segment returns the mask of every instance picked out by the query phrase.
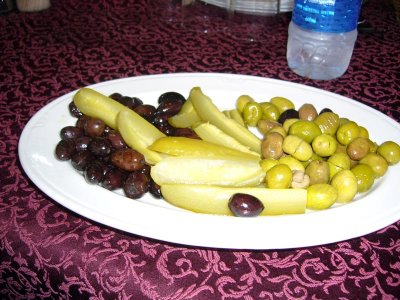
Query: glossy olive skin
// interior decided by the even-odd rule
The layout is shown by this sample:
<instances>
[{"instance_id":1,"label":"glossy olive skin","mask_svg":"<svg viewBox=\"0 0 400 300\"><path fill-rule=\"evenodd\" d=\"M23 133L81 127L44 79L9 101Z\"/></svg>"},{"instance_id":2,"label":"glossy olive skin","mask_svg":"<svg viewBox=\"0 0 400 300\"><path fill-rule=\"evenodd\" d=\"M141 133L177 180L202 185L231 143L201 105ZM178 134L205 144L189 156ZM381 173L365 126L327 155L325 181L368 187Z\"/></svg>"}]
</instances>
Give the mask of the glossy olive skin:
<instances>
[{"instance_id":1,"label":"glossy olive skin","mask_svg":"<svg viewBox=\"0 0 400 300\"><path fill-rule=\"evenodd\" d=\"M106 124L102 120L95 118L88 118L85 123L84 126L84 128L86 135L93 137L98 137L102 135L103 134L106 127Z\"/></svg>"},{"instance_id":2,"label":"glossy olive skin","mask_svg":"<svg viewBox=\"0 0 400 300\"><path fill-rule=\"evenodd\" d=\"M311 162L310 162L306 168L305 173L309 176L310 180L310 185L316 184L329 183L330 178L330 174L329 165L326 161L320 160L315 160Z\"/></svg>"},{"instance_id":3,"label":"glossy olive skin","mask_svg":"<svg viewBox=\"0 0 400 300\"><path fill-rule=\"evenodd\" d=\"M121 170L117 168L114 168L109 170L106 174L104 174L101 184L101 186L109 190L113 190L117 189L122 188L124 182L127 174Z\"/></svg>"},{"instance_id":4,"label":"glossy olive skin","mask_svg":"<svg viewBox=\"0 0 400 300\"><path fill-rule=\"evenodd\" d=\"M328 111L318 115L314 120L314 121L319 127L322 133L333 135L335 134L339 126L339 116L336 114L332 112Z\"/></svg>"},{"instance_id":5,"label":"glossy olive skin","mask_svg":"<svg viewBox=\"0 0 400 300\"><path fill-rule=\"evenodd\" d=\"M315 137L312 142L312 148L314 152L318 155L322 157L328 157L332 155L336 151L337 147L337 142L335 138L331 135L327 134L322 134Z\"/></svg>"},{"instance_id":6,"label":"glossy olive skin","mask_svg":"<svg viewBox=\"0 0 400 300\"><path fill-rule=\"evenodd\" d=\"M261 102L260 104L262 112L262 119L274 121L277 121L279 117L280 113L277 107L273 104L269 102Z\"/></svg>"},{"instance_id":7,"label":"glossy olive skin","mask_svg":"<svg viewBox=\"0 0 400 300\"><path fill-rule=\"evenodd\" d=\"M336 137L339 143L346 145L350 144L351 141L358 137L359 137L360 131L359 127L356 122L352 121L349 121L338 128L336 133Z\"/></svg>"},{"instance_id":8,"label":"glossy olive skin","mask_svg":"<svg viewBox=\"0 0 400 300\"><path fill-rule=\"evenodd\" d=\"M342 203L347 203L353 200L358 191L357 179L353 172L349 170L341 170L333 177L330 184L337 189L338 193L337 200L337 202Z\"/></svg>"},{"instance_id":9,"label":"glossy olive skin","mask_svg":"<svg viewBox=\"0 0 400 300\"><path fill-rule=\"evenodd\" d=\"M283 155L283 151L282 146L284 138L281 134L274 132L273 132L266 135L265 136L261 144L261 151L263 158L267 158L278 159Z\"/></svg>"},{"instance_id":10,"label":"glossy olive skin","mask_svg":"<svg viewBox=\"0 0 400 300\"><path fill-rule=\"evenodd\" d=\"M370 144L367 138L359 137L358 137L354 139L347 145L346 153L349 155L350 159L358 161L365 157L369 152L370 154Z\"/></svg>"},{"instance_id":11,"label":"glossy olive skin","mask_svg":"<svg viewBox=\"0 0 400 300\"><path fill-rule=\"evenodd\" d=\"M261 107L259 103L254 101L250 101L244 106L242 114L244 122L250 126L256 126L256 125L261 118L262 116L262 111Z\"/></svg>"},{"instance_id":12,"label":"glossy olive skin","mask_svg":"<svg viewBox=\"0 0 400 300\"><path fill-rule=\"evenodd\" d=\"M357 183L358 191L359 193L363 193L367 191L371 188L373 184L375 179L375 175L372 168L368 165L360 163L351 169L351 170L357 179Z\"/></svg>"},{"instance_id":13,"label":"glossy olive skin","mask_svg":"<svg viewBox=\"0 0 400 300\"><path fill-rule=\"evenodd\" d=\"M86 181L91 184L100 184L103 179L104 175L104 169L102 165L100 163L94 162L95 163L90 163L85 169L83 174Z\"/></svg>"},{"instance_id":14,"label":"glossy olive skin","mask_svg":"<svg viewBox=\"0 0 400 300\"><path fill-rule=\"evenodd\" d=\"M282 124L279 123L275 121L266 119L262 119L258 121L257 126L257 127L261 134L265 135L267 133L272 129L275 127L282 127Z\"/></svg>"},{"instance_id":15,"label":"glossy olive skin","mask_svg":"<svg viewBox=\"0 0 400 300\"><path fill-rule=\"evenodd\" d=\"M309 144L299 137L295 135L290 135L286 136L283 142L283 148L284 152L291 155L297 159L301 161L306 161L311 158L311 157L313 153L311 146Z\"/></svg>"},{"instance_id":16,"label":"glossy olive skin","mask_svg":"<svg viewBox=\"0 0 400 300\"><path fill-rule=\"evenodd\" d=\"M299 112L293 108L285 110L281 113L278 119L278 122L282 124L287 120L290 119L298 119L299 117Z\"/></svg>"},{"instance_id":17,"label":"glossy olive skin","mask_svg":"<svg viewBox=\"0 0 400 300\"><path fill-rule=\"evenodd\" d=\"M128 176L124 182L123 187L124 192L126 196L133 199L137 199L143 196L149 189L149 178L144 174L140 172L133 172L128 175Z\"/></svg>"},{"instance_id":18,"label":"glossy olive skin","mask_svg":"<svg viewBox=\"0 0 400 300\"><path fill-rule=\"evenodd\" d=\"M71 156L71 163L74 168L79 171L84 171L87 166L95 159L94 155L89 151L80 151L82 152L77 152Z\"/></svg>"},{"instance_id":19,"label":"glossy olive skin","mask_svg":"<svg viewBox=\"0 0 400 300\"><path fill-rule=\"evenodd\" d=\"M243 113L244 108L246 104L250 102L254 102L254 99L248 95L240 95L236 101L236 109L241 113Z\"/></svg>"},{"instance_id":20,"label":"glossy olive skin","mask_svg":"<svg viewBox=\"0 0 400 300\"><path fill-rule=\"evenodd\" d=\"M228 203L230 209L235 216L240 217L256 217L264 210L264 206L262 202L257 198L251 195L247 194L239 193L235 193L237 194L232 195Z\"/></svg>"},{"instance_id":21,"label":"glossy olive skin","mask_svg":"<svg viewBox=\"0 0 400 300\"><path fill-rule=\"evenodd\" d=\"M269 188L289 188L291 184L293 176L292 171L287 165L283 164L279 164L275 166L269 169L269 170L266 174L266 186Z\"/></svg>"},{"instance_id":22,"label":"glossy olive skin","mask_svg":"<svg viewBox=\"0 0 400 300\"><path fill-rule=\"evenodd\" d=\"M300 107L298 111L299 113L299 118L302 120L313 121L318 115L318 113L314 105L307 103L305 103Z\"/></svg>"},{"instance_id":23,"label":"glossy olive skin","mask_svg":"<svg viewBox=\"0 0 400 300\"><path fill-rule=\"evenodd\" d=\"M365 164L370 166L374 172L376 178L382 177L387 171L389 166L387 162L380 154L376 153L368 153L365 157L360 160L360 163Z\"/></svg>"},{"instance_id":24,"label":"glossy olive skin","mask_svg":"<svg viewBox=\"0 0 400 300\"><path fill-rule=\"evenodd\" d=\"M69 111L71 115L72 116L76 118L78 118L82 116L83 115L82 113L77 107L73 101L72 100L69 104L68 109L69 107Z\"/></svg>"},{"instance_id":25,"label":"glossy olive skin","mask_svg":"<svg viewBox=\"0 0 400 300\"><path fill-rule=\"evenodd\" d=\"M158 99L158 100L159 108L161 104L167 102L174 102L183 104L186 100L184 96L178 92L170 91L171 92L166 92L160 95Z\"/></svg>"},{"instance_id":26,"label":"glossy olive skin","mask_svg":"<svg viewBox=\"0 0 400 300\"><path fill-rule=\"evenodd\" d=\"M74 126L67 126L63 128L62 128L60 132L60 136L62 140L73 140L83 135L83 131L81 128Z\"/></svg>"},{"instance_id":27,"label":"glossy olive skin","mask_svg":"<svg viewBox=\"0 0 400 300\"><path fill-rule=\"evenodd\" d=\"M387 141L378 146L377 152L381 155L381 156L385 158L389 165L393 165L397 164L400 160L400 146L395 142L391 141Z\"/></svg>"},{"instance_id":28,"label":"glossy olive skin","mask_svg":"<svg viewBox=\"0 0 400 300\"><path fill-rule=\"evenodd\" d=\"M56 146L55 153L56 158L62 161L66 161L71 159L72 156L75 152L75 144L73 140L60 140Z\"/></svg>"},{"instance_id":29,"label":"glossy olive skin","mask_svg":"<svg viewBox=\"0 0 400 300\"><path fill-rule=\"evenodd\" d=\"M307 120L298 120L290 126L289 130L289 134L297 135L310 144L316 137L322 134L322 133L318 125L314 122Z\"/></svg>"},{"instance_id":30,"label":"glossy olive skin","mask_svg":"<svg viewBox=\"0 0 400 300\"><path fill-rule=\"evenodd\" d=\"M284 97L274 97L270 99L270 102L276 106L281 114L285 111L289 109L295 109L295 107L294 103L290 100Z\"/></svg>"},{"instance_id":31,"label":"glossy olive skin","mask_svg":"<svg viewBox=\"0 0 400 300\"><path fill-rule=\"evenodd\" d=\"M125 148L123 149L119 149L115 151L111 154L111 162L117 167L123 170L128 171L137 171L141 170L144 166L145 164L145 160L143 155L137 151L129 148Z\"/></svg>"},{"instance_id":32,"label":"glossy olive skin","mask_svg":"<svg viewBox=\"0 0 400 300\"><path fill-rule=\"evenodd\" d=\"M336 202L338 194L337 189L332 186L328 184L317 184L307 187L307 208L315 210L319 210L326 209L332 206Z\"/></svg>"}]
</instances>

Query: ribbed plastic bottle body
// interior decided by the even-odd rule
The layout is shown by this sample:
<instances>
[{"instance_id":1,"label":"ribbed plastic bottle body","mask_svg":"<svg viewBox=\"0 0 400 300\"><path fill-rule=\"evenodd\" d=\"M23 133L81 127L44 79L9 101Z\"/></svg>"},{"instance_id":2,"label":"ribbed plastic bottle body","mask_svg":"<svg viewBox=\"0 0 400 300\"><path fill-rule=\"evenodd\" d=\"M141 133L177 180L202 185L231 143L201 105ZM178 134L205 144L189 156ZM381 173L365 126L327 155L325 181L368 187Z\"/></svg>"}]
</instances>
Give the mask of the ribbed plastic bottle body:
<instances>
[{"instance_id":1,"label":"ribbed plastic bottle body","mask_svg":"<svg viewBox=\"0 0 400 300\"><path fill-rule=\"evenodd\" d=\"M294 0L294 5L291 22L288 29L287 59L289 67L296 73L302 76L314 79L327 80L333 79L339 77L345 73L349 65L353 52L355 42L357 38L357 23L361 7L361 0Z\"/></svg>"},{"instance_id":2,"label":"ribbed plastic bottle body","mask_svg":"<svg viewBox=\"0 0 400 300\"><path fill-rule=\"evenodd\" d=\"M334 33L313 31L303 29L292 22L289 24L289 34L287 46L287 59L289 67L297 74L311 79L328 80L339 77L345 73L349 65L353 51L355 42L357 38L357 30L341 33Z\"/></svg>"}]
</instances>

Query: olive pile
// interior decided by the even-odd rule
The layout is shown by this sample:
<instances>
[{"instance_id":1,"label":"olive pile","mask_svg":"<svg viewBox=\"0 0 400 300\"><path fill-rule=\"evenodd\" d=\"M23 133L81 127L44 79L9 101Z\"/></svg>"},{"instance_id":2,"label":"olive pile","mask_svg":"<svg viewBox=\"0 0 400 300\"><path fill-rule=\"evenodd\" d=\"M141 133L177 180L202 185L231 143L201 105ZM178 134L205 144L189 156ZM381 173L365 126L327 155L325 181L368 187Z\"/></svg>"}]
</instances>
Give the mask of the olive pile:
<instances>
[{"instance_id":1,"label":"olive pile","mask_svg":"<svg viewBox=\"0 0 400 300\"><path fill-rule=\"evenodd\" d=\"M127 146L119 133L106 125L102 120L86 116L80 112L72 101L69 106L70 114L78 119L74 126L67 126L61 129L60 134L61 139L56 146L55 154L58 159L64 161L70 161L72 165L77 171L81 172L88 183L99 185L109 190L122 189L127 197L137 199L149 191L155 198L161 198L160 188L150 177L150 166L146 163L143 155ZM190 129L180 129L172 127L168 122L168 118L174 115L179 111L186 100L181 94L174 92L168 92L161 95L158 100L158 107L151 105L145 104L139 98L124 96L118 93L113 93L110 97L135 111L167 135L183 136L197 138L196 134Z\"/></svg>"},{"instance_id":2,"label":"olive pile","mask_svg":"<svg viewBox=\"0 0 400 300\"><path fill-rule=\"evenodd\" d=\"M261 164L266 173L266 186L270 188L308 188L308 208L315 209L323 209L329 207L335 202L350 202L356 194L368 191L376 179L384 175L390 165L396 164L400 159L400 146L392 141L387 141L379 145L372 141L366 128L347 118L341 118L331 110L327 108L318 113L315 107L311 104L304 104L297 110L291 101L283 97L274 97L270 101L259 103L246 94L237 98L236 107L243 119L243 123L249 126L256 127L263 136L261 147L262 160Z\"/></svg>"}]
</instances>

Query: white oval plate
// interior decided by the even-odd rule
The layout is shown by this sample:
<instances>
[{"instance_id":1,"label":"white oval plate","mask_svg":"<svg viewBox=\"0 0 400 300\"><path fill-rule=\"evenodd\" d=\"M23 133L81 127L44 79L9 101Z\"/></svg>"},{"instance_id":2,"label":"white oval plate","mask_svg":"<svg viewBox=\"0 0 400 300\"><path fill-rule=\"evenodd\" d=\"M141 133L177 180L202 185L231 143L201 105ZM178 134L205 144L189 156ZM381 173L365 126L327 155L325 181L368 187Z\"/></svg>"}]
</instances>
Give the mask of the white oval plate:
<instances>
[{"instance_id":1,"label":"white oval plate","mask_svg":"<svg viewBox=\"0 0 400 300\"><path fill-rule=\"evenodd\" d=\"M60 204L81 215L98 222L127 232L165 241L188 245L211 247L241 249L281 249L326 244L361 236L378 230L395 222L400 219L400 202L397 197L400 174L400 164L391 167L383 179L376 183L371 191L349 204L318 212L311 212L301 215L287 215L270 217L240 218L192 213L172 206L162 200L157 200L147 195L139 200L131 200L118 193L87 184L81 175L76 172L69 163L58 161L54 155L55 146L59 140L59 132L62 127L74 124L76 119L72 118L68 111L68 105L73 99L74 91L51 102L34 115L24 129L19 142L19 157L25 171L34 183L45 193ZM327 106L343 117L350 118L369 129L371 138L380 143L386 140L393 140L400 144L400 125L392 119L373 109L353 100L325 91L302 85L276 80L250 76L206 73L152 75L115 80L96 84L91 87L107 95L116 92L127 95L140 97L145 103L156 104L159 95L168 91L178 91L186 97L193 86L200 86L205 94L209 95L220 109L233 108L236 98L242 94L248 94L258 101L267 101L274 96L283 96L292 100L297 107L306 102L314 104L319 110Z\"/></svg>"}]
</instances>

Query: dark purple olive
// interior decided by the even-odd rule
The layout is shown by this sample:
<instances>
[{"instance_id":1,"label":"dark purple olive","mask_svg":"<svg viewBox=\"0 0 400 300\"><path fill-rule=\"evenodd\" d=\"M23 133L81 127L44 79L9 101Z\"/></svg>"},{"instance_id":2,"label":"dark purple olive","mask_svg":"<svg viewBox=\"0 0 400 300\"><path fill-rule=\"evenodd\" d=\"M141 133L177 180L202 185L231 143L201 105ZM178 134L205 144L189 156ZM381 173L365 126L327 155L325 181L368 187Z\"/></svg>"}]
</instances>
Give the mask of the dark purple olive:
<instances>
[{"instance_id":1,"label":"dark purple olive","mask_svg":"<svg viewBox=\"0 0 400 300\"><path fill-rule=\"evenodd\" d=\"M82 129L75 126L67 126L63 128L62 128L60 132L60 135L61 139L66 140L73 140L83 135L83 131Z\"/></svg>"},{"instance_id":2,"label":"dark purple olive","mask_svg":"<svg viewBox=\"0 0 400 300\"><path fill-rule=\"evenodd\" d=\"M150 178L150 176L151 166L147 164L144 164L142 168L139 171L144 174Z\"/></svg>"},{"instance_id":3,"label":"dark purple olive","mask_svg":"<svg viewBox=\"0 0 400 300\"><path fill-rule=\"evenodd\" d=\"M326 112L331 112L333 111L329 108L323 108L320 112L319 114L322 114Z\"/></svg>"},{"instance_id":4,"label":"dark purple olive","mask_svg":"<svg viewBox=\"0 0 400 300\"><path fill-rule=\"evenodd\" d=\"M123 96L119 101L120 103L129 108L133 110L140 105L144 104L142 103L144 102L140 99L136 97Z\"/></svg>"},{"instance_id":5,"label":"dark purple olive","mask_svg":"<svg viewBox=\"0 0 400 300\"><path fill-rule=\"evenodd\" d=\"M89 164L95 159L92 153L88 151L80 151L82 152L77 152L71 156L71 163L74 168L79 171L84 171Z\"/></svg>"},{"instance_id":6,"label":"dark purple olive","mask_svg":"<svg viewBox=\"0 0 400 300\"><path fill-rule=\"evenodd\" d=\"M198 135L195 132L195 131L190 128L176 128L175 131L175 136L185 137L195 139L200 139Z\"/></svg>"},{"instance_id":7,"label":"dark purple olive","mask_svg":"<svg viewBox=\"0 0 400 300\"><path fill-rule=\"evenodd\" d=\"M158 114L156 113L153 118L151 122L153 125L157 127L162 126L166 124L170 125L168 121L169 116L168 115Z\"/></svg>"},{"instance_id":8,"label":"dark purple olive","mask_svg":"<svg viewBox=\"0 0 400 300\"><path fill-rule=\"evenodd\" d=\"M151 122L151 121L153 118L156 111L156 108L152 105L147 104L143 104L138 106L133 110L145 119Z\"/></svg>"},{"instance_id":9,"label":"dark purple olive","mask_svg":"<svg viewBox=\"0 0 400 300\"><path fill-rule=\"evenodd\" d=\"M171 99L167 99L160 103L158 107L157 106L156 114L159 115L164 115L170 117L171 117L176 114L181 110L183 103L184 102L172 100Z\"/></svg>"},{"instance_id":10,"label":"dark purple olive","mask_svg":"<svg viewBox=\"0 0 400 300\"><path fill-rule=\"evenodd\" d=\"M123 171L117 168L112 168L114 169L111 169L105 174L101 183L101 186L109 190L113 190L117 189L122 188L124 182L126 177L126 173Z\"/></svg>"},{"instance_id":11,"label":"dark purple olive","mask_svg":"<svg viewBox=\"0 0 400 300\"><path fill-rule=\"evenodd\" d=\"M251 195L247 194L240 193L236 193L230 198L229 203L229 207L232 212L235 216L242 217L254 217L259 215L263 211L264 207L263 203L257 198Z\"/></svg>"},{"instance_id":12,"label":"dark purple olive","mask_svg":"<svg viewBox=\"0 0 400 300\"><path fill-rule=\"evenodd\" d=\"M158 99L158 103L160 104L166 101L171 101L184 103L186 100L184 96L177 92L173 92L173 91L171 92L166 92L160 95Z\"/></svg>"},{"instance_id":13,"label":"dark purple olive","mask_svg":"<svg viewBox=\"0 0 400 300\"><path fill-rule=\"evenodd\" d=\"M91 137L85 136L81 136L75 139L75 147L76 151L83 151L88 150L88 146L92 139Z\"/></svg>"},{"instance_id":14,"label":"dark purple olive","mask_svg":"<svg viewBox=\"0 0 400 300\"><path fill-rule=\"evenodd\" d=\"M299 118L299 114L297 110L293 109L289 109L283 112L282 112L278 119L278 122L282 124L288 119L297 119Z\"/></svg>"},{"instance_id":15,"label":"dark purple olive","mask_svg":"<svg viewBox=\"0 0 400 300\"><path fill-rule=\"evenodd\" d=\"M123 149L119 149L115 151L111 154L111 160L112 164L119 168L129 172L134 171L138 171L142 169L145 164L145 159L143 155L137 151L130 148L125 148Z\"/></svg>"},{"instance_id":16,"label":"dark purple olive","mask_svg":"<svg viewBox=\"0 0 400 300\"><path fill-rule=\"evenodd\" d=\"M95 118L88 118L85 123L84 126L85 133L89 136L93 137L97 137L102 135L106 127L106 124L102 120Z\"/></svg>"},{"instance_id":17,"label":"dark purple olive","mask_svg":"<svg viewBox=\"0 0 400 300\"><path fill-rule=\"evenodd\" d=\"M75 152L75 142L72 140L61 140L56 146L55 150L55 154L56 158L62 161L66 161L70 159Z\"/></svg>"},{"instance_id":18,"label":"dark purple olive","mask_svg":"<svg viewBox=\"0 0 400 300\"><path fill-rule=\"evenodd\" d=\"M89 164L84 171L84 177L87 182L91 184L100 184L103 178L104 174L104 167L101 163L97 162L93 162Z\"/></svg>"},{"instance_id":19,"label":"dark purple olive","mask_svg":"<svg viewBox=\"0 0 400 300\"><path fill-rule=\"evenodd\" d=\"M110 98L119 102L120 102L120 101L123 96L124 95L122 95L119 93L111 93L113 94L109 95L109 99Z\"/></svg>"},{"instance_id":20,"label":"dark purple olive","mask_svg":"<svg viewBox=\"0 0 400 300\"><path fill-rule=\"evenodd\" d=\"M116 131L111 129L106 134L107 139L109 140L111 144L114 149L121 149L126 147L127 146L125 142L119 132Z\"/></svg>"},{"instance_id":21,"label":"dark purple olive","mask_svg":"<svg viewBox=\"0 0 400 300\"><path fill-rule=\"evenodd\" d=\"M151 194L153 196L158 199L162 198L161 190L160 186L156 183L155 184L154 180L150 179L149 186L149 191Z\"/></svg>"},{"instance_id":22,"label":"dark purple olive","mask_svg":"<svg viewBox=\"0 0 400 300\"><path fill-rule=\"evenodd\" d=\"M156 126L158 130L159 130L163 133L168 136L174 136L175 134L175 128L168 123L164 123Z\"/></svg>"},{"instance_id":23,"label":"dark purple olive","mask_svg":"<svg viewBox=\"0 0 400 300\"><path fill-rule=\"evenodd\" d=\"M84 130L85 126L86 123L89 118L88 116L84 115L83 115L79 117L77 121L75 126Z\"/></svg>"},{"instance_id":24,"label":"dark purple olive","mask_svg":"<svg viewBox=\"0 0 400 300\"><path fill-rule=\"evenodd\" d=\"M137 199L143 196L144 194L148 192L149 188L149 181L148 177L144 174L140 172L133 172L128 175L128 176L125 181L123 187L124 192L126 196L133 199Z\"/></svg>"},{"instance_id":25,"label":"dark purple olive","mask_svg":"<svg viewBox=\"0 0 400 300\"><path fill-rule=\"evenodd\" d=\"M89 151L93 153L95 155L99 157L104 157L110 154L112 150L112 147L110 141L106 138L100 137L96 137L98 138L93 138L88 147Z\"/></svg>"},{"instance_id":26,"label":"dark purple olive","mask_svg":"<svg viewBox=\"0 0 400 300\"><path fill-rule=\"evenodd\" d=\"M69 111L72 116L78 118L83 115L82 113L78 108L72 100L69 105Z\"/></svg>"}]
</instances>

